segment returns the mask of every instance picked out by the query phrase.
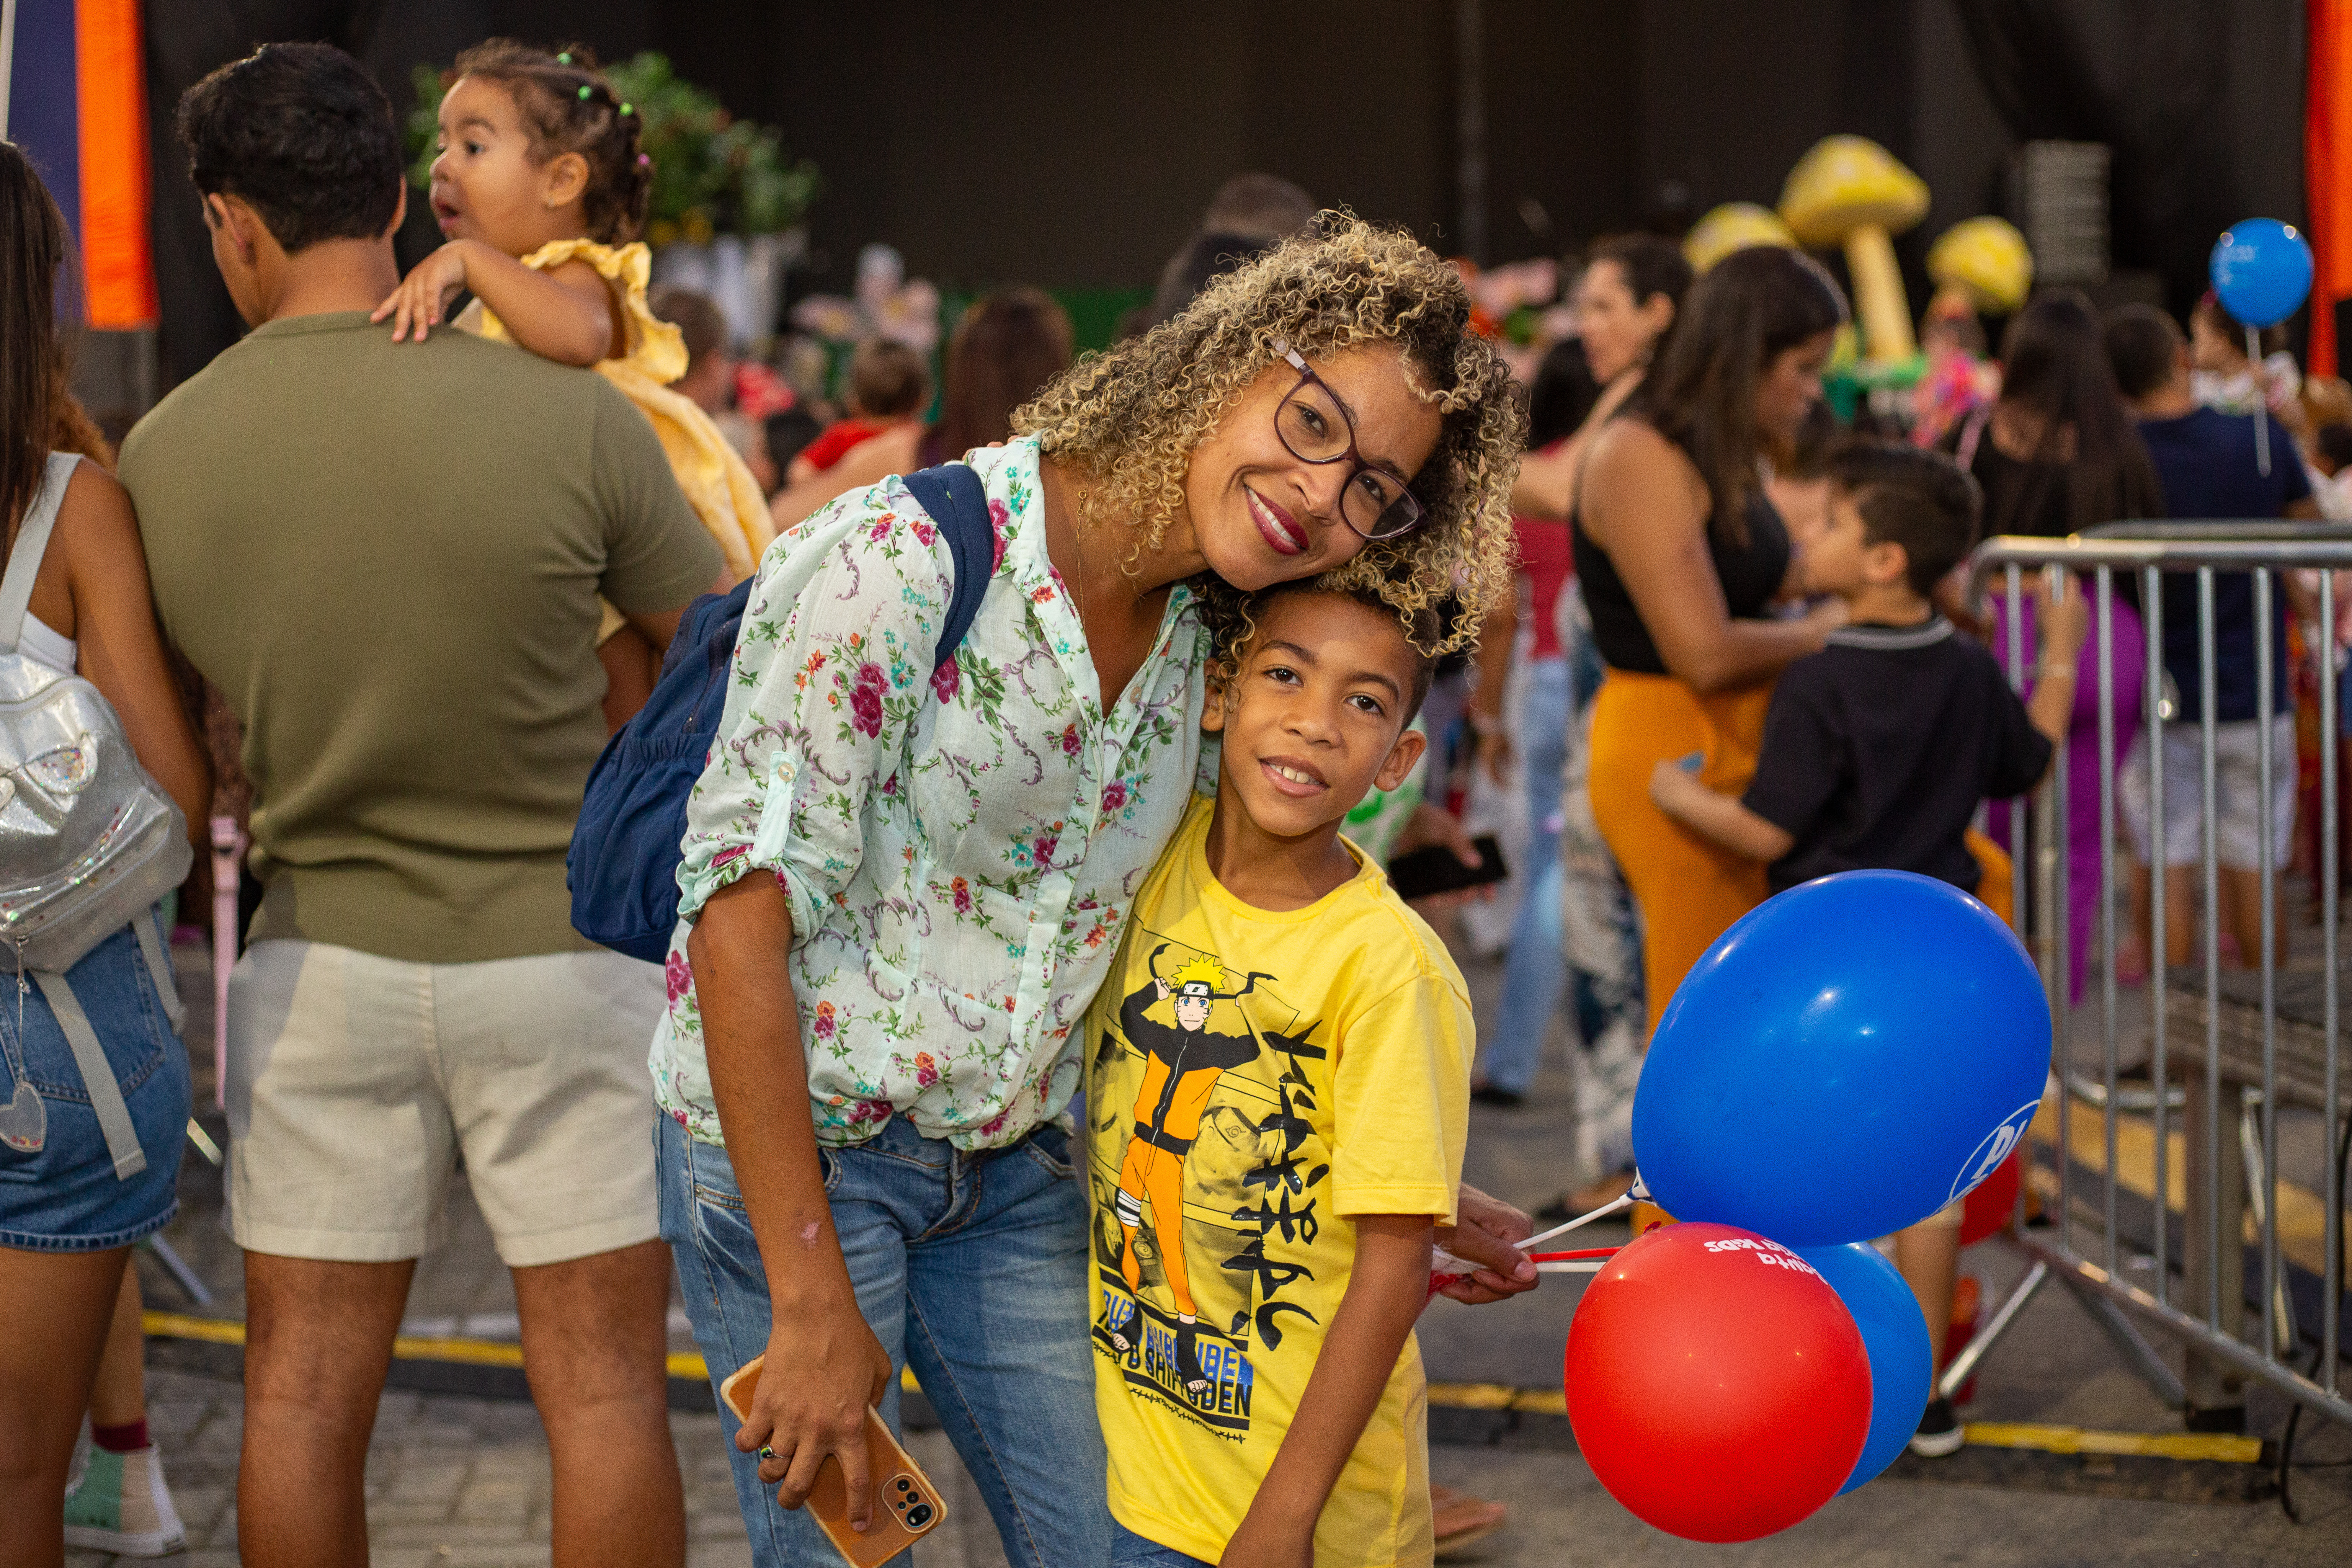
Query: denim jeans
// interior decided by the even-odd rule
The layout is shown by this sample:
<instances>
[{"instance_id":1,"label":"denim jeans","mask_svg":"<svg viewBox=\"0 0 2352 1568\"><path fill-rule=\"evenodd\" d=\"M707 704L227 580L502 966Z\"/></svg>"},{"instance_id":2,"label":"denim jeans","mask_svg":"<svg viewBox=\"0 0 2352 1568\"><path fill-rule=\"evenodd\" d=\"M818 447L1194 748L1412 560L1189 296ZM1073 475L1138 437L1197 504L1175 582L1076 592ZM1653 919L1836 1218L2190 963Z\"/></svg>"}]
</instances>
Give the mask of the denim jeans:
<instances>
[{"instance_id":1,"label":"denim jeans","mask_svg":"<svg viewBox=\"0 0 2352 1568\"><path fill-rule=\"evenodd\" d=\"M1108 1560L1111 1568L1214 1568L1213 1564L1149 1540L1114 1521L1113 1555Z\"/></svg>"},{"instance_id":2,"label":"denim jeans","mask_svg":"<svg viewBox=\"0 0 2352 1568\"><path fill-rule=\"evenodd\" d=\"M1570 709L1570 662L1563 657L1533 660L1528 664L1517 739L1527 795L1530 830L1525 866L1514 868L1524 892L1511 932L1497 1020L1490 1035L1482 1071L1485 1081L1496 1088L1524 1093L1534 1076L1550 1022L1560 1006L1568 980L1558 917L1558 883L1545 875L1557 858L1562 772L1566 759Z\"/></svg>"},{"instance_id":3,"label":"denim jeans","mask_svg":"<svg viewBox=\"0 0 2352 1568\"><path fill-rule=\"evenodd\" d=\"M1011 1149L974 1154L922 1136L896 1118L866 1144L820 1152L824 1183L858 1306L898 1369L910 1365L990 1510L1010 1561L1020 1568L1064 1568L1108 1562L1112 1536L1087 1318L1088 1256L1085 1191L1071 1169L1067 1134L1050 1122ZM674 1246L689 1317L714 1388L767 1346L772 1313L765 1276L727 1152L693 1140L669 1118L658 1117L656 1151L663 1235ZM758 1459L733 1447L736 1422L720 1404L720 1421L756 1565L765 1568L836 1568L841 1558L805 1512L783 1510L757 1476ZM899 1387L894 1376L880 1414L897 1431Z\"/></svg>"}]
</instances>

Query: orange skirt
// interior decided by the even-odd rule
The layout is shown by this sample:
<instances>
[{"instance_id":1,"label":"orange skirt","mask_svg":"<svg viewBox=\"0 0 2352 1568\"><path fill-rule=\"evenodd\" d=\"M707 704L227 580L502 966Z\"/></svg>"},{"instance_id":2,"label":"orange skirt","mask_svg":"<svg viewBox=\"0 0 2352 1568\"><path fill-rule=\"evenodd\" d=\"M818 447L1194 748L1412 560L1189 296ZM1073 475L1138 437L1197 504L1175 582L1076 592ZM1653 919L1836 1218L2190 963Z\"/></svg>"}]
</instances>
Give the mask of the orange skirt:
<instances>
[{"instance_id":1,"label":"orange skirt","mask_svg":"<svg viewBox=\"0 0 2352 1568\"><path fill-rule=\"evenodd\" d=\"M1681 679L1612 669L1596 694L1591 724L1589 787L1596 826L1613 854L1642 915L1643 963L1648 1026L1652 1032L1685 975L1719 935L1766 897L1766 865L1716 847L1667 816L1652 803L1648 786L1656 762L1700 755L1699 782L1725 795L1742 795L1754 775L1771 689L1768 684L1703 697Z\"/></svg>"},{"instance_id":2,"label":"orange skirt","mask_svg":"<svg viewBox=\"0 0 2352 1568\"><path fill-rule=\"evenodd\" d=\"M1657 762L1700 755L1699 780L1712 789L1736 796L1744 793L1755 773L1771 689L1769 684L1703 698L1680 679L1611 669L1595 697L1591 723L1589 784L1594 817L1641 911L1648 1027L1652 1032L1685 975L1725 930L1767 898L1766 865L1717 847L1664 815L1649 798L1650 777ZM1994 843L1971 829L1966 842L1983 870L1977 894L2005 922L2012 921L2009 858Z\"/></svg>"}]
</instances>

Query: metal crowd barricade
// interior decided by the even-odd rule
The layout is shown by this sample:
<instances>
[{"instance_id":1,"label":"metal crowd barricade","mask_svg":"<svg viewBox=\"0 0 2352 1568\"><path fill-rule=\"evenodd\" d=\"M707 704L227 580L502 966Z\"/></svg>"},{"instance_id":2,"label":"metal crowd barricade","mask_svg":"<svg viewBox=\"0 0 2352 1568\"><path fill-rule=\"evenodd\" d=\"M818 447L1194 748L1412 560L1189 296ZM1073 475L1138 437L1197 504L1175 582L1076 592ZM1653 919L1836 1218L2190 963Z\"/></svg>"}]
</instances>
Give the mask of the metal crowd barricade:
<instances>
[{"instance_id":1,"label":"metal crowd barricade","mask_svg":"<svg viewBox=\"0 0 2352 1568\"><path fill-rule=\"evenodd\" d=\"M2053 1279L2072 1288L2159 1395L2197 1426L2224 1428L2242 1417L2244 1379L2256 1379L2317 1413L2352 1426L2352 1393L2341 1379L2346 1115L2352 1103L2340 1035L2337 681L2330 631L2321 633L2319 887L2322 948L2316 971L2288 965L2290 932L2278 929L2274 771L2297 760L2273 756L2278 670L2269 628L2284 572L2315 570L2318 626L2336 626L2335 571L2352 569L2352 527L2266 522L2117 523L2070 539L1995 538L1971 560L1972 599L2001 603L2008 668L2021 686L2031 667L2024 615L2037 569L2063 568L2089 584L2091 626L2077 676L2098 698L2097 1054L2085 1063L2072 1027L2067 747L2057 747L2052 776L2032 802L2011 807L2013 910L2052 999L2057 1127L2043 1185L2054 1185L2054 1212L2042 1229L2026 1226L2022 1186L2013 1239L2032 1260L2029 1271L1938 1381L1946 1396L1960 1387L2041 1287ZM2254 607L2260 829L2261 950L2247 973L2221 970L2214 608L2217 574L2249 572ZM2118 580L2136 587L2147 635L2142 720L2147 761L2149 869L2147 1086L2126 1086L2119 1066L2116 721L2112 703ZM2174 715L2165 682L2163 580L2191 573L2196 587L2200 835L2196 883L2203 906L2201 951L2179 971L2168 964L2164 732ZM2298 1319L2280 1242L2278 1109L2283 1102L2320 1112L2326 1127L2317 1322ZM2146 1215L2117 1169L2126 1142L2154 1156ZM2179 1378L2139 1330L2146 1323L2186 1342L2187 1379ZM2259 1243L2257 1309L2248 1328L2247 1215ZM2177 1127L2184 1141L2183 1205L2174 1208L2170 1138ZM2096 1172L2077 1152L2076 1122L2096 1116Z\"/></svg>"}]
</instances>

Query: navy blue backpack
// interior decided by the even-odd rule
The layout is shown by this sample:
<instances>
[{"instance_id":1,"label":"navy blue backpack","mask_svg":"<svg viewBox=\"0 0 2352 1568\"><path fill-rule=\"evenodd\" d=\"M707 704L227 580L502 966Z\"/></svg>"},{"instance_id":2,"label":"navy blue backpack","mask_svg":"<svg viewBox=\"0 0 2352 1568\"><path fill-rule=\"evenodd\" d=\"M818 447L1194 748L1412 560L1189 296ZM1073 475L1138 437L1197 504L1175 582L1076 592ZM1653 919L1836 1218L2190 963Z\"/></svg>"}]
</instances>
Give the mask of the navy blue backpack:
<instances>
[{"instance_id":1,"label":"navy blue backpack","mask_svg":"<svg viewBox=\"0 0 2352 1568\"><path fill-rule=\"evenodd\" d=\"M566 859L572 924L590 941L646 962L663 963L675 929L687 806L723 715L734 648L755 578L748 578L728 594L702 595L685 612L647 704L607 743L591 773ZM967 464L952 461L906 477L905 483L948 539L954 563L954 588L935 650L934 669L958 650L983 598L994 564L994 540L985 493L977 473Z\"/></svg>"}]
</instances>

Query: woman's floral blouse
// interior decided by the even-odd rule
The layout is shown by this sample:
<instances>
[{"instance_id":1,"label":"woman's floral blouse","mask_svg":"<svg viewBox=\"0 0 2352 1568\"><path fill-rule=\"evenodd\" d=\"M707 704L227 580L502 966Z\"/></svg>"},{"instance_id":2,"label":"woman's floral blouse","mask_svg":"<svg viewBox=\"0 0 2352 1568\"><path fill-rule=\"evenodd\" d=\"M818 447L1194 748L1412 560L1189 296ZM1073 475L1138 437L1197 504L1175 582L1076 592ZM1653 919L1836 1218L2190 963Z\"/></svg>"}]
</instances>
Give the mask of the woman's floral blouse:
<instances>
[{"instance_id":1,"label":"woman's floral blouse","mask_svg":"<svg viewBox=\"0 0 2352 1568\"><path fill-rule=\"evenodd\" d=\"M789 897L794 934L791 959L818 1139L837 1147L872 1137L893 1113L966 1150L1010 1144L1068 1103L1080 1073L1077 1026L1113 961L1131 896L1182 817L1200 757L1206 646L1186 586L1172 589L1152 654L1108 714L1071 597L1047 559L1036 441L1030 437L970 455L990 499L997 556L989 591L957 656L933 670L930 660L954 580L950 547L898 479L843 497L777 539L765 553L734 652L735 684L687 816L678 924L667 962L668 1009L650 1055L659 1103L698 1139L720 1143L686 942L691 923L713 893L753 870L775 876Z\"/></svg>"}]
</instances>

